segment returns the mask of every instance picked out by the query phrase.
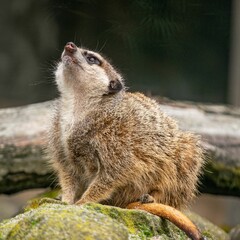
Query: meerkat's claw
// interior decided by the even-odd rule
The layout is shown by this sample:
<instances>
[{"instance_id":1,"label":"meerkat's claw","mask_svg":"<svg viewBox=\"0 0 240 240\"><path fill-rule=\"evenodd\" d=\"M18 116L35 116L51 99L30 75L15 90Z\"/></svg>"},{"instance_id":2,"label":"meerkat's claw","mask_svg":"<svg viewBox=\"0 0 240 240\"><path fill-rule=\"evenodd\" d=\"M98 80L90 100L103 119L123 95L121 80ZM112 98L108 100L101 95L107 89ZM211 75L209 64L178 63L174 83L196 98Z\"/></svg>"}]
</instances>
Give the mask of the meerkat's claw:
<instances>
[{"instance_id":1,"label":"meerkat's claw","mask_svg":"<svg viewBox=\"0 0 240 240\"><path fill-rule=\"evenodd\" d=\"M147 203L154 203L155 201L155 200L151 195L147 194L143 194L139 199L139 200L142 204Z\"/></svg>"},{"instance_id":2,"label":"meerkat's claw","mask_svg":"<svg viewBox=\"0 0 240 240\"><path fill-rule=\"evenodd\" d=\"M62 201L62 194L60 194L53 199L58 200Z\"/></svg>"}]
</instances>

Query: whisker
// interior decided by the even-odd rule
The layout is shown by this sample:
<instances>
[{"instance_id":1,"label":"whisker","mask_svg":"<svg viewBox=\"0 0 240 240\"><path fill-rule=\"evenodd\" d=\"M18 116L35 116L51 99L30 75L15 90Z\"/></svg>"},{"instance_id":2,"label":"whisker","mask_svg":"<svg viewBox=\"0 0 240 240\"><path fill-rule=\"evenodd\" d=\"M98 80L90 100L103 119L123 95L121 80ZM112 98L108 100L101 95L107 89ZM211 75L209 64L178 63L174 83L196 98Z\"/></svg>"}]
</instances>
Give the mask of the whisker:
<instances>
[{"instance_id":1,"label":"whisker","mask_svg":"<svg viewBox=\"0 0 240 240\"><path fill-rule=\"evenodd\" d=\"M97 51L99 45L99 41L97 39L97 43L95 48L94 51Z\"/></svg>"},{"instance_id":2,"label":"whisker","mask_svg":"<svg viewBox=\"0 0 240 240\"><path fill-rule=\"evenodd\" d=\"M100 52L103 50L106 45L106 44L108 40L106 38L106 40L103 44L103 45L99 51Z\"/></svg>"}]
</instances>

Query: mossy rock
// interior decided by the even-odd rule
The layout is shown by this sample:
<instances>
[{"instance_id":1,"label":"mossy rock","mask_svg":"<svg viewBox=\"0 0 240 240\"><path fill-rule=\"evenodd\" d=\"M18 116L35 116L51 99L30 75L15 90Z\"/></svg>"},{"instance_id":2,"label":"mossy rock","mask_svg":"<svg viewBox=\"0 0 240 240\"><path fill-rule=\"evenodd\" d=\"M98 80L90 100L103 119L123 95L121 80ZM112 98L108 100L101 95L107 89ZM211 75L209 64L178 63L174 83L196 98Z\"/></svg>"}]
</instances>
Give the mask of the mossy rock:
<instances>
[{"instance_id":1,"label":"mossy rock","mask_svg":"<svg viewBox=\"0 0 240 240\"><path fill-rule=\"evenodd\" d=\"M230 238L228 234L222 229L212 223L206 219L205 219L194 213L189 211L184 213L192 220L193 224L194 223L197 225L203 235L206 239L223 240L229 240Z\"/></svg>"},{"instance_id":2,"label":"mossy rock","mask_svg":"<svg viewBox=\"0 0 240 240\"><path fill-rule=\"evenodd\" d=\"M230 231L230 236L231 240L239 240L240 238L240 224L236 226Z\"/></svg>"},{"instance_id":3,"label":"mossy rock","mask_svg":"<svg viewBox=\"0 0 240 240\"><path fill-rule=\"evenodd\" d=\"M112 239L116 240L121 239L162 239L177 239L181 240L188 239L186 235L174 225L168 221L148 213L141 211L133 210L129 210L92 203L86 204L82 206L69 205L53 199L44 198L44 199L34 201L26 208L25 212L11 219L3 221L0 225L0 240L11 239L20 239L33 240L49 239L53 240L70 239L86 239L88 240L95 239L99 240L104 239ZM205 236L209 239L228 240L228 236L225 232L212 224L200 218L190 214L190 218L199 226Z\"/></svg>"},{"instance_id":4,"label":"mossy rock","mask_svg":"<svg viewBox=\"0 0 240 240\"><path fill-rule=\"evenodd\" d=\"M28 206L25 213L19 215L13 219L7 220L0 224L0 239L27 239L25 240L50 239L54 240L57 239L85 239L89 240L94 239L102 240L121 239L128 239L128 235L126 227L115 220L93 211L89 211L88 209L71 205L67 205L58 201L50 199L41 199L37 205L36 200L29 208Z\"/></svg>"}]
</instances>

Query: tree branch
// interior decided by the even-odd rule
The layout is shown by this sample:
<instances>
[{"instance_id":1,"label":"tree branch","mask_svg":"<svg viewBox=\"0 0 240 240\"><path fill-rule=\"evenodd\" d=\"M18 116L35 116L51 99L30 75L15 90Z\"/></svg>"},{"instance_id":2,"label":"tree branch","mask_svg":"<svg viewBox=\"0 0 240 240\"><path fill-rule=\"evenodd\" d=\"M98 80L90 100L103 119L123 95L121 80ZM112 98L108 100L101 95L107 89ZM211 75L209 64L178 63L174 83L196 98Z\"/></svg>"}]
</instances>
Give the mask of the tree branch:
<instances>
[{"instance_id":1,"label":"tree branch","mask_svg":"<svg viewBox=\"0 0 240 240\"><path fill-rule=\"evenodd\" d=\"M240 196L240 108L218 105L206 105L194 103L183 103L157 98L160 103L160 108L169 115L175 118L179 123L181 129L192 131L202 135L203 144L207 153L207 162L200 190L207 193ZM53 174L48 166L46 157L44 151L46 129L50 119L51 106L53 102L46 102L44 103L34 104L22 107L5 109L0 109L0 193L6 193L8 194L31 188L46 187L52 185L53 181Z\"/></svg>"}]
</instances>

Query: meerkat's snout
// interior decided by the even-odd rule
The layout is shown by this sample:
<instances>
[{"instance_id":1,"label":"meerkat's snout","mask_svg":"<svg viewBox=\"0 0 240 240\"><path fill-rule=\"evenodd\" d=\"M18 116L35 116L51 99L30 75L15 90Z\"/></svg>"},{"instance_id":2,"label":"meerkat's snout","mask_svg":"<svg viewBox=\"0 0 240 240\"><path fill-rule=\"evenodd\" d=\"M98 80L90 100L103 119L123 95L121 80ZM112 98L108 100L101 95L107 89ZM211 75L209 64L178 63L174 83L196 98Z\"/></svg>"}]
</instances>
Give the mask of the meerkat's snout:
<instances>
[{"instance_id":1,"label":"meerkat's snout","mask_svg":"<svg viewBox=\"0 0 240 240\"><path fill-rule=\"evenodd\" d=\"M77 46L72 42L68 42L65 46L64 48L67 53L73 53L77 51Z\"/></svg>"},{"instance_id":2,"label":"meerkat's snout","mask_svg":"<svg viewBox=\"0 0 240 240\"><path fill-rule=\"evenodd\" d=\"M61 58L62 62L67 64L68 66L71 61L75 62L76 64L76 53L78 49L76 45L72 42L68 42L64 47L64 49L62 53Z\"/></svg>"}]
</instances>

